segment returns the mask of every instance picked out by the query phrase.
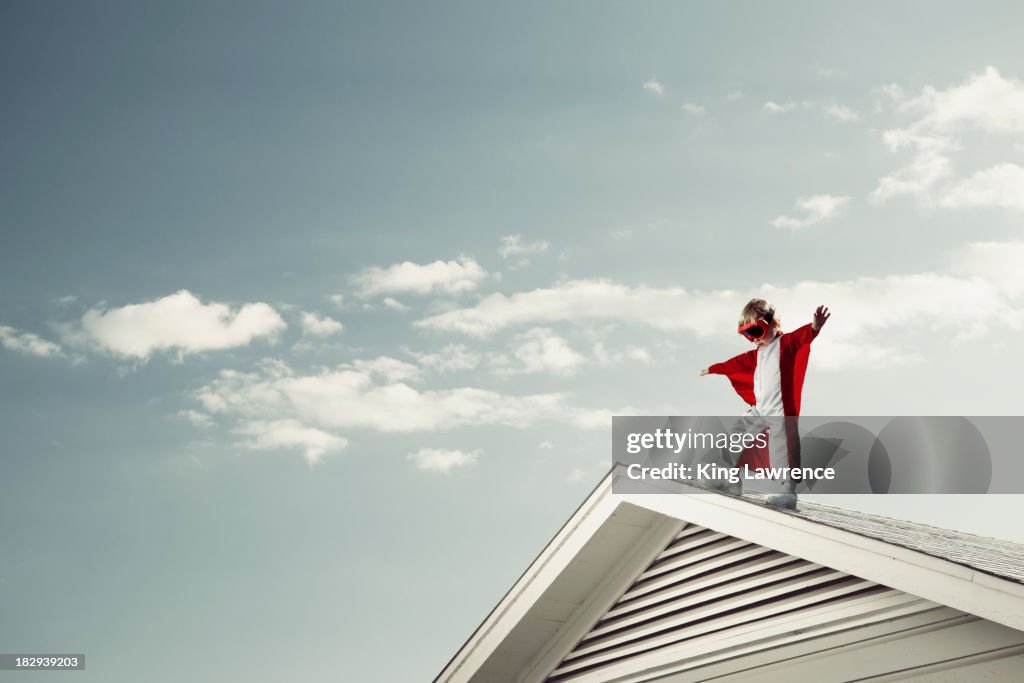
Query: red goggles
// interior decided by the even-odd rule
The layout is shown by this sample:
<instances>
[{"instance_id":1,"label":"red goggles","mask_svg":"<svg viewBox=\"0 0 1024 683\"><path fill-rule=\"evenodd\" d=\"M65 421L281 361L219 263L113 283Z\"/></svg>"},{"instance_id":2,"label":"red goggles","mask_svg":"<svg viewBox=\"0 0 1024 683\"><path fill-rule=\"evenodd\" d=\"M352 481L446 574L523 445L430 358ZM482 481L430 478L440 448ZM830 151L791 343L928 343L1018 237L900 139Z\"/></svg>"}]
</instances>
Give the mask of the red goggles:
<instances>
[{"instance_id":1,"label":"red goggles","mask_svg":"<svg viewBox=\"0 0 1024 683\"><path fill-rule=\"evenodd\" d=\"M771 328L771 323L759 318L759 319L740 325L737 332L750 341L755 342L763 338Z\"/></svg>"}]
</instances>

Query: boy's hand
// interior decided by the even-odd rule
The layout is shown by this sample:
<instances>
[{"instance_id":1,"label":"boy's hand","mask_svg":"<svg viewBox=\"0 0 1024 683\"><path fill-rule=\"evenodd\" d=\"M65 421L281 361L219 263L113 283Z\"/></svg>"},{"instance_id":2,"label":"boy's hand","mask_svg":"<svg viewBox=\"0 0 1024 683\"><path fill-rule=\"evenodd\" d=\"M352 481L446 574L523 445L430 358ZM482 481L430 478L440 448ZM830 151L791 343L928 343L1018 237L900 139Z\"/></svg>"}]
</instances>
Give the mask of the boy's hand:
<instances>
[{"instance_id":1,"label":"boy's hand","mask_svg":"<svg viewBox=\"0 0 1024 683\"><path fill-rule=\"evenodd\" d=\"M827 307L823 306L819 306L815 311L812 323L812 329L816 331L820 330L821 328L830 317L830 313Z\"/></svg>"},{"instance_id":2,"label":"boy's hand","mask_svg":"<svg viewBox=\"0 0 1024 683\"><path fill-rule=\"evenodd\" d=\"M700 370L700 376L705 376L709 374L708 368L705 368Z\"/></svg>"}]
</instances>

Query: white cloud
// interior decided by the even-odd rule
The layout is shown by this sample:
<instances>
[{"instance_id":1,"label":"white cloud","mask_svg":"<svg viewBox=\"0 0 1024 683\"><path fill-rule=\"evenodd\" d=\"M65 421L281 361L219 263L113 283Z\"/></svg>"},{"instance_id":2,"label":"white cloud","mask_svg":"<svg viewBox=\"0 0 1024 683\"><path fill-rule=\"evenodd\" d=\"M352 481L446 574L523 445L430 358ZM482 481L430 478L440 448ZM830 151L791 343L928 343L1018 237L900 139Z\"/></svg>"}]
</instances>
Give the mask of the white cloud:
<instances>
[{"instance_id":1,"label":"white cloud","mask_svg":"<svg viewBox=\"0 0 1024 683\"><path fill-rule=\"evenodd\" d=\"M328 296L328 298L335 306L342 307L344 304L344 295L340 293L336 293Z\"/></svg>"},{"instance_id":2,"label":"white cloud","mask_svg":"<svg viewBox=\"0 0 1024 683\"><path fill-rule=\"evenodd\" d=\"M278 419L274 420L247 420L234 429L235 433L248 437L236 445L253 450L284 450L297 449L303 451L308 464L314 465L322 461L325 455L339 452L348 446L348 440L320 429L307 426L294 419Z\"/></svg>"},{"instance_id":3,"label":"white cloud","mask_svg":"<svg viewBox=\"0 0 1024 683\"><path fill-rule=\"evenodd\" d=\"M369 267L351 278L358 287L360 295L366 297L379 294L400 293L428 294L434 292L456 294L476 289L479 283L487 277L486 271L472 258L462 257L456 260L435 262L422 265L406 261L383 268L379 267Z\"/></svg>"},{"instance_id":4,"label":"white cloud","mask_svg":"<svg viewBox=\"0 0 1024 683\"><path fill-rule=\"evenodd\" d=\"M586 362L586 358L572 349L567 340L553 333L549 328L535 328L514 337L516 346L512 353L521 365L506 371L514 373L550 373L563 376L572 375Z\"/></svg>"},{"instance_id":5,"label":"white cloud","mask_svg":"<svg viewBox=\"0 0 1024 683\"><path fill-rule=\"evenodd\" d=\"M849 358L849 362L869 367L868 359L885 356L895 363L916 358L918 349L908 342L925 334L930 340L937 329L955 339L984 334L995 321L1022 321L1019 286L1007 274L978 268L967 276L926 272L885 277L866 277L834 282L807 281L785 286L766 285L748 291L691 291L680 288L634 287L606 280L576 280L513 295L493 294L471 307L450 311L418 321L424 328L484 336L515 326L559 322L587 324L597 321L612 321L631 326L645 326L665 332L688 332L701 337L733 338L738 313L745 302L756 295L769 299L779 307L784 328L791 329L808 322L816 305L827 304L835 311L823 342L817 345L816 357L823 367L839 367L835 358L846 353L840 342L853 339L874 352ZM989 258L994 247L986 247Z\"/></svg>"},{"instance_id":6,"label":"white cloud","mask_svg":"<svg viewBox=\"0 0 1024 683\"><path fill-rule=\"evenodd\" d=\"M408 455L407 459L413 462L418 470L438 472L446 475L453 469L467 467L475 464L482 451L478 449L471 452L449 449L423 448Z\"/></svg>"},{"instance_id":7,"label":"white cloud","mask_svg":"<svg viewBox=\"0 0 1024 683\"><path fill-rule=\"evenodd\" d=\"M626 356L632 360L644 363L649 363L653 360L650 353L646 348L640 347L631 347L626 350Z\"/></svg>"},{"instance_id":8,"label":"white cloud","mask_svg":"<svg viewBox=\"0 0 1024 683\"><path fill-rule=\"evenodd\" d=\"M596 362L602 365L611 365L621 360L621 354L610 354L602 341L598 341L593 344L592 350L592 354Z\"/></svg>"},{"instance_id":9,"label":"white cloud","mask_svg":"<svg viewBox=\"0 0 1024 683\"><path fill-rule=\"evenodd\" d=\"M772 101L768 101L763 106L764 111L772 113L783 113L791 110L797 105L793 102L788 102L781 104Z\"/></svg>"},{"instance_id":10,"label":"white cloud","mask_svg":"<svg viewBox=\"0 0 1024 683\"><path fill-rule=\"evenodd\" d=\"M210 416L204 413L191 409L179 411L179 416L186 419L195 426L205 428L213 426L214 422Z\"/></svg>"},{"instance_id":11,"label":"white cloud","mask_svg":"<svg viewBox=\"0 0 1024 683\"><path fill-rule=\"evenodd\" d=\"M774 227L796 230L813 225L837 215L849 204L850 198L845 196L836 196L823 194L799 198L796 203L796 209L804 213L800 216L792 217L783 215L775 218L771 223Z\"/></svg>"},{"instance_id":12,"label":"white cloud","mask_svg":"<svg viewBox=\"0 0 1024 683\"><path fill-rule=\"evenodd\" d=\"M652 357L650 353L646 348L633 346L628 348L624 351L609 352L606 348L603 342L599 341L592 346L592 354L595 361L603 365L612 365L620 363L626 360L630 360L642 363L648 363L652 361Z\"/></svg>"},{"instance_id":13,"label":"white cloud","mask_svg":"<svg viewBox=\"0 0 1024 683\"><path fill-rule=\"evenodd\" d=\"M553 450L554 446L552 442L548 441L543 441L538 444L538 449L545 450Z\"/></svg>"},{"instance_id":14,"label":"white cloud","mask_svg":"<svg viewBox=\"0 0 1024 683\"><path fill-rule=\"evenodd\" d=\"M457 309L434 315L419 321L415 325L428 329L456 332L483 337L512 326L569 321L598 320L627 320L644 322L655 327L674 329L686 328L685 318L674 313L695 303L695 296L682 288L655 289L644 286L632 287L607 280L569 280L550 287L508 295L496 293L484 298L472 307ZM730 313L727 317L730 321L736 314Z\"/></svg>"},{"instance_id":15,"label":"white cloud","mask_svg":"<svg viewBox=\"0 0 1024 683\"><path fill-rule=\"evenodd\" d=\"M372 376L382 378L388 382L415 382L421 380L421 370L416 366L388 356L380 356L374 359L366 360L360 359L352 362L351 367Z\"/></svg>"},{"instance_id":16,"label":"white cloud","mask_svg":"<svg viewBox=\"0 0 1024 683\"><path fill-rule=\"evenodd\" d=\"M953 147L952 142L944 138L924 135L917 135L900 130L892 130L885 133L883 137L893 151L908 146L916 147L916 153L910 164L880 179L877 186L868 197L871 202L880 203L898 195L927 196L935 186L952 175L952 166L947 154Z\"/></svg>"},{"instance_id":17,"label":"white cloud","mask_svg":"<svg viewBox=\"0 0 1024 683\"><path fill-rule=\"evenodd\" d=\"M939 205L948 208L975 207L998 207L1024 209L1024 167L1011 163L1002 163L976 173L964 180L955 183L939 200Z\"/></svg>"},{"instance_id":18,"label":"white cloud","mask_svg":"<svg viewBox=\"0 0 1024 683\"><path fill-rule=\"evenodd\" d=\"M725 96L725 100L732 102L738 101L744 98L744 93L738 90L730 93Z\"/></svg>"},{"instance_id":19,"label":"white cloud","mask_svg":"<svg viewBox=\"0 0 1024 683\"><path fill-rule=\"evenodd\" d=\"M664 86L656 80L652 78L645 82L642 87L645 90L651 92L660 97L664 96L665 92Z\"/></svg>"},{"instance_id":20,"label":"white cloud","mask_svg":"<svg viewBox=\"0 0 1024 683\"><path fill-rule=\"evenodd\" d=\"M905 99L905 91L903 87L898 84L892 83L894 84L888 84L881 86L876 90L890 99L897 101Z\"/></svg>"},{"instance_id":21,"label":"white cloud","mask_svg":"<svg viewBox=\"0 0 1024 683\"><path fill-rule=\"evenodd\" d=\"M951 154L962 148L961 137L968 132L979 131L991 136L1024 133L1024 84L1016 80L1005 78L992 66L979 74L971 74L962 84L943 89L925 85L918 96L908 97L900 86L884 86L881 90L896 102L901 112L916 117L908 126L885 131L884 140L894 152L907 147L915 152L908 165L882 178L869 198L877 203L903 194L915 196L924 204L953 208L964 206L999 206L1020 208L1022 203L1015 195L1020 182L1014 164L1000 164L976 173L968 179L958 181L953 178Z\"/></svg>"},{"instance_id":22,"label":"white cloud","mask_svg":"<svg viewBox=\"0 0 1024 683\"><path fill-rule=\"evenodd\" d=\"M900 348L877 343L860 341L854 342L844 339L836 339L831 336L828 345L824 347L819 345L814 354L814 365L822 370L838 371L850 369L905 365L923 362L923 358L918 350ZM824 352L818 351L824 348Z\"/></svg>"},{"instance_id":23,"label":"white cloud","mask_svg":"<svg viewBox=\"0 0 1024 683\"><path fill-rule=\"evenodd\" d=\"M842 105L831 105L825 108L825 114L839 122L850 122L858 120L859 116L854 110Z\"/></svg>"},{"instance_id":24,"label":"white cloud","mask_svg":"<svg viewBox=\"0 0 1024 683\"><path fill-rule=\"evenodd\" d=\"M416 375L407 369L408 365L394 359L379 358L372 361L358 361L299 375L280 361L266 362L258 371L246 373L226 370L196 393L196 397L207 412L248 421L292 419L306 425L326 430L365 428L388 433L405 433L446 429L463 426L501 425L519 427L550 420L587 428L607 426L611 411L579 408L569 404L564 394L554 393L514 396L472 386L431 390L416 388L402 380Z\"/></svg>"},{"instance_id":25,"label":"white cloud","mask_svg":"<svg viewBox=\"0 0 1024 683\"><path fill-rule=\"evenodd\" d=\"M569 474L567 478L567 483L577 483L583 481L585 475L583 471L579 468L574 468Z\"/></svg>"},{"instance_id":26,"label":"white cloud","mask_svg":"<svg viewBox=\"0 0 1024 683\"><path fill-rule=\"evenodd\" d=\"M62 347L58 344L44 339L32 333L20 331L12 327L0 325L0 346L6 349L29 355L44 357L54 357L62 355Z\"/></svg>"},{"instance_id":27,"label":"white cloud","mask_svg":"<svg viewBox=\"0 0 1024 683\"><path fill-rule=\"evenodd\" d=\"M383 306L392 310L403 312L408 311L410 307L391 297L386 297L381 302Z\"/></svg>"},{"instance_id":28,"label":"white cloud","mask_svg":"<svg viewBox=\"0 0 1024 683\"><path fill-rule=\"evenodd\" d=\"M336 320L327 316L319 316L315 313L309 312L304 312L301 318L301 322L304 333L311 336L324 337L333 335L339 333L343 330L343 325Z\"/></svg>"},{"instance_id":29,"label":"white cloud","mask_svg":"<svg viewBox=\"0 0 1024 683\"><path fill-rule=\"evenodd\" d=\"M502 236L500 240L501 244L498 251L502 258L507 259L512 256L522 256L547 251L550 245L547 241L540 240L532 242L524 242L521 234Z\"/></svg>"},{"instance_id":30,"label":"white cloud","mask_svg":"<svg viewBox=\"0 0 1024 683\"><path fill-rule=\"evenodd\" d=\"M681 111L687 114L700 117L705 115L706 111L705 106L691 103L683 103L681 106Z\"/></svg>"},{"instance_id":31,"label":"white cloud","mask_svg":"<svg viewBox=\"0 0 1024 683\"><path fill-rule=\"evenodd\" d=\"M982 278L996 284L1000 290L1012 297L1024 295L1024 242L980 242L968 244L953 255L953 272L962 276Z\"/></svg>"},{"instance_id":32,"label":"white cloud","mask_svg":"<svg viewBox=\"0 0 1024 683\"><path fill-rule=\"evenodd\" d=\"M464 344L450 344L433 353L423 353L411 351L406 352L415 357L421 366L440 372L462 371L474 369L481 363L481 355L472 351Z\"/></svg>"},{"instance_id":33,"label":"white cloud","mask_svg":"<svg viewBox=\"0 0 1024 683\"><path fill-rule=\"evenodd\" d=\"M938 89L931 86L924 87L920 95L905 102L902 106L905 111L920 112L923 116L911 127L943 133L958 133L972 128L989 132L1024 132L1024 84L1017 80L1004 78L995 67L988 66L982 74L971 74L963 84L945 89Z\"/></svg>"},{"instance_id":34,"label":"white cloud","mask_svg":"<svg viewBox=\"0 0 1024 683\"><path fill-rule=\"evenodd\" d=\"M146 360L153 352L174 349L181 355L244 346L259 338L273 338L287 326L275 310L266 303L248 303L235 310L223 303L204 304L188 290L182 290L174 294L149 302L105 310L98 308L91 309L81 318L81 332L96 345L115 354Z\"/></svg>"}]
</instances>

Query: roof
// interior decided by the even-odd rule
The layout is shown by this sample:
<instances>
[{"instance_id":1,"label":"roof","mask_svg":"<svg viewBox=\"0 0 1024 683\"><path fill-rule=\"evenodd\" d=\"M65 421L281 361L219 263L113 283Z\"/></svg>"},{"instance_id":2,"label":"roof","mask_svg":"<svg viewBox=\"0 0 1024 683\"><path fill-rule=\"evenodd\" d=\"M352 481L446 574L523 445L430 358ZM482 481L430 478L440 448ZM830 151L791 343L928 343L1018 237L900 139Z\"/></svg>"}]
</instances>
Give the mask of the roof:
<instances>
[{"instance_id":1,"label":"roof","mask_svg":"<svg viewBox=\"0 0 1024 683\"><path fill-rule=\"evenodd\" d=\"M679 665L679 644L648 626L661 618L682 625L689 615L657 607L665 617L643 615L627 621L639 623L610 638L600 636L603 623L666 566L709 566L741 576L740 582L763 584L760 571L780 564L790 583L807 592L806 581L819 585L824 602L816 605L795 592L778 598L767 611L744 595L710 590L732 623L733 643L756 633L761 642L821 639L852 624L906 623L906 619L982 619L1013 634L1024 629L1024 545L803 501L796 512L765 506L758 494L735 496L699 491L689 484L671 481L630 483L629 493L613 493L613 482L625 479L620 465L608 473L440 673L436 681L538 682L553 679L605 680L593 671L622 669L622 652L646 648L639 656L650 670ZM722 633L701 633L703 623L690 623L686 657L705 646L704 661L721 660ZM692 571L688 569L663 582L692 581ZM745 623L736 617L760 610ZM647 647L657 638L661 650Z\"/></svg>"},{"instance_id":2,"label":"roof","mask_svg":"<svg viewBox=\"0 0 1024 683\"><path fill-rule=\"evenodd\" d=\"M1024 584L1024 544L981 536L949 529L811 502L801 501L797 512L779 511L783 514L792 514L821 524L840 529L947 560L991 575Z\"/></svg>"}]
</instances>

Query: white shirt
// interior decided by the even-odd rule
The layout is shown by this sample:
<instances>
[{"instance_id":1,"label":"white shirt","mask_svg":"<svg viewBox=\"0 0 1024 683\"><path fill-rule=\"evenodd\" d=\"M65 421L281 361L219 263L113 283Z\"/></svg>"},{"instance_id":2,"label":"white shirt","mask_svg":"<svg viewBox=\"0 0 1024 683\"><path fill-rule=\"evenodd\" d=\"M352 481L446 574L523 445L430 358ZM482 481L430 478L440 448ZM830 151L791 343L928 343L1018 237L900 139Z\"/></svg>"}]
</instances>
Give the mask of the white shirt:
<instances>
[{"instance_id":1,"label":"white shirt","mask_svg":"<svg viewBox=\"0 0 1024 683\"><path fill-rule=\"evenodd\" d=\"M771 343L757 348L757 362L754 374L754 393L756 404L753 410L758 414L764 416L781 416L785 414L782 398L780 366L780 344L781 334L777 334Z\"/></svg>"}]
</instances>

